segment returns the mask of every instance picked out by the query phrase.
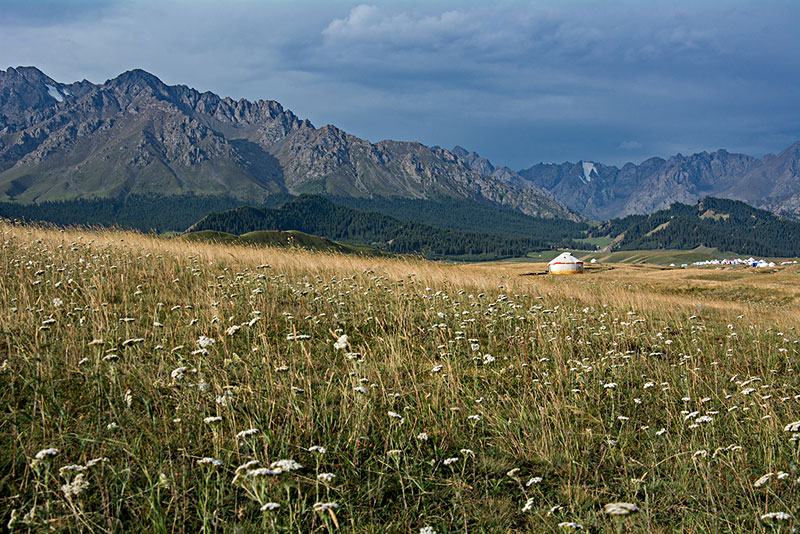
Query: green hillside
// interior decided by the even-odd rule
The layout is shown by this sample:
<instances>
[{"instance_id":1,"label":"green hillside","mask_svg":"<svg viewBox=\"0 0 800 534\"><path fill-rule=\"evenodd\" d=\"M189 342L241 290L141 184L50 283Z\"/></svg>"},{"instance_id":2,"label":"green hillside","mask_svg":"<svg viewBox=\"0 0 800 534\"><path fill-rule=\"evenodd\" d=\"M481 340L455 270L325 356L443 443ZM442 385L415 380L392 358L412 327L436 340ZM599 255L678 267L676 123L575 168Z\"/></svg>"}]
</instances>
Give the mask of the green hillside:
<instances>
[{"instance_id":1,"label":"green hillside","mask_svg":"<svg viewBox=\"0 0 800 534\"><path fill-rule=\"evenodd\" d=\"M362 211L378 212L403 221L419 222L440 228L452 230L483 233L511 237L522 237L548 240L584 238L590 227L588 223L561 219L534 217L509 208L475 200L445 199L430 200L426 199L386 198L382 197L366 198L344 197L327 197L334 203Z\"/></svg>"},{"instance_id":2,"label":"green hillside","mask_svg":"<svg viewBox=\"0 0 800 534\"><path fill-rule=\"evenodd\" d=\"M237 236L232 234L210 230L202 230L181 235L177 238L190 241L212 242L225 244L288 247L297 247L310 250L370 256L386 256L386 253L375 248L363 245L336 242L322 237L312 235L297 231L280 231L274 230L256 231Z\"/></svg>"},{"instance_id":3,"label":"green hillside","mask_svg":"<svg viewBox=\"0 0 800 534\"><path fill-rule=\"evenodd\" d=\"M498 236L485 233L448 230L413 221L403 221L378 213L361 211L338 205L320 196L304 195L275 209L244 207L206 216L191 227L190 231L211 230L239 235L258 230L295 230L336 240L369 245L393 253L418 253L429 258L445 258L465 260L491 260L525 255L532 251L552 249L560 247L580 248L574 241L562 238L548 239L543 238Z\"/></svg>"},{"instance_id":4,"label":"green hillside","mask_svg":"<svg viewBox=\"0 0 800 534\"><path fill-rule=\"evenodd\" d=\"M633 215L620 219L613 219L602 224L590 233L590 237L604 237L614 239L611 250L650 250L659 249L692 250L698 247L707 247L738 254L783 257L800 257L800 223L785 219L767 211L758 209L739 201L707 197L694 206L676 203L669 208L649 215Z\"/></svg>"}]
</instances>

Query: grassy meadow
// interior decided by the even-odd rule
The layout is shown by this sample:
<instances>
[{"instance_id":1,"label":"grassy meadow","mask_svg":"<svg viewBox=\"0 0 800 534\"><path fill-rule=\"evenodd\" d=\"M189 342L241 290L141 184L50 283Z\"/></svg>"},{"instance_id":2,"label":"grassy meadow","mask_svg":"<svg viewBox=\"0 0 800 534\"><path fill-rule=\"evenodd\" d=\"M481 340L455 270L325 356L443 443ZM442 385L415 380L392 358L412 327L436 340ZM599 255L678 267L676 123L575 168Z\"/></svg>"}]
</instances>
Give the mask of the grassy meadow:
<instances>
[{"instance_id":1,"label":"grassy meadow","mask_svg":"<svg viewBox=\"0 0 800 534\"><path fill-rule=\"evenodd\" d=\"M403 532L407 533L494 532L793 532L800 523L800 382L799 377L800 269L665 269L649 266L603 264L578 277L529 276L537 269L524 263L466 265L194 242L129 233L83 229L60 230L0 223L0 521L11 532Z\"/></svg>"}]
</instances>

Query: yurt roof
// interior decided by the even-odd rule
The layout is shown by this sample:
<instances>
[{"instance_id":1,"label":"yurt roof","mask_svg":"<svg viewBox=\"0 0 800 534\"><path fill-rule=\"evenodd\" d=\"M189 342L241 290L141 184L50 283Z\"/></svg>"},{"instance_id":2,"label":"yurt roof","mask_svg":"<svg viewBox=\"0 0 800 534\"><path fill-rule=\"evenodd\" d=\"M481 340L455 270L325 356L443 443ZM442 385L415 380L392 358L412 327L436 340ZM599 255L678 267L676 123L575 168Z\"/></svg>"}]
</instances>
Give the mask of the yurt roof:
<instances>
[{"instance_id":1,"label":"yurt roof","mask_svg":"<svg viewBox=\"0 0 800 534\"><path fill-rule=\"evenodd\" d=\"M580 260L573 256L568 252L564 252L549 262L548 265L559 264L583 264L583 261Z\"/></svg>"}]
</instances>

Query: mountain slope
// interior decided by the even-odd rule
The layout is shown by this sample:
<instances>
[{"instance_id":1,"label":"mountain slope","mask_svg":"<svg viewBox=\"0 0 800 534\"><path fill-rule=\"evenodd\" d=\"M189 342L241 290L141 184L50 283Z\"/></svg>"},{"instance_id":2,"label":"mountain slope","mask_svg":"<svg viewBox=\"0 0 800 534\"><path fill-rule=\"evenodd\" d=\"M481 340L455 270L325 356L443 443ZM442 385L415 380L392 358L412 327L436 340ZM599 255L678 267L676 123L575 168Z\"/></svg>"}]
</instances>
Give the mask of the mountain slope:
<instances>
[{"instance_id":1,"label":"mountain slope","mask_svg":"<svg viewBox=\"0 0 800 534\"><path fill-rule=\"evenodd\" d=\"M666 208L675 202L694 203L706 196L715 196L747 201L752 205L800 219L800 141L777 156L768 155L761 159L720 150L712 153L703 152L686 157L679 154L668 159L651 158L638 165L629 163L620 168L589 162L554 164L541 164L519 171L519 175L553 194L555 198L573 209L599 220L641 213L649 213Z\"/></svg>"},{"instance_id":2,"label":"mountain slope","mask_svg":"<svg viewBox=\"0 0 800 534\"><path fill-rule=\"evenodd\" d=\"M336 204L320 196L304 195L275 209L265 209L246 207L208 215L189 228L186 232L215 231L238 235L260 230L295 230L328 238L337 241L365 244L396 253L420 253L430 258L455 257L465 259L493 259L525 255L529 252L563 246L578 248L578 244L568 239L549 240L525 237L504 237L480 233L446 230L416 222L405 222L378 213L360 211Z\"/></svg>"},{"instance_id":3,"label":"mountain slope","mask_svg":"<svg viewBox=\"0 0 800 534\"><path fill-rule=\"evenodd\" d=\"M742 200L768 210L795 218L800 220L800 141L786 149L776 156L769 154L760 160L747 171L738 181L723 192L725 196Z\"/></svg>"},{"instance_id":4,"label":"mountain slope","mask_svg":"<svg viewBox=\"0 0 800 534\"><path fill-rule=\"evenodd\" d=\"M449 198L487 201L533 215L578 219L577 215L534 186L520 188L480 172L449 151L412 142L383 141L373 144L328 125L319 129L272 101L233 100L182 86L168 86L146 71L132 70L98 86L85 82L69 85L58 84L33 67L0 70L0 201L35 202L81 198L121 198L129 195L168 194L224 195L256 202L274 193L321 193L357 197Z\"/></svg>"},{"instance_id":5,"label":"mountain slope","mask_svg":"<svg viewBox=\"0 0 800 534\"><path fill-rule=\"evenodd\" d=\"M754 208L740 201L707 197L692 206L676 202L670 208L647 215L631 215L624 218L611 220L602 224L592 233L592 237L609 237L615 239L610 250L691 249L702 246L740 254L791 257L800 256L800 223L781 218L767 211Z\"/></svg>"}]
</instances>

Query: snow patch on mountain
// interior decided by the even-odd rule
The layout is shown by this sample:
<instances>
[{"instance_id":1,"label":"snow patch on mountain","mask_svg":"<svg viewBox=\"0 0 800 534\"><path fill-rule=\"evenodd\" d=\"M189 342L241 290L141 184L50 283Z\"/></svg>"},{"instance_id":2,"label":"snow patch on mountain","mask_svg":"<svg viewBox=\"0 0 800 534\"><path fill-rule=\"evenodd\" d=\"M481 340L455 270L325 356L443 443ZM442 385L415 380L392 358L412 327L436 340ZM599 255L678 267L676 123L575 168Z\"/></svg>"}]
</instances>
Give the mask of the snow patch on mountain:
<instances>
[{"instance_id":1,"label":"snow patch on mountain","mask_svg":"<svg viewBox=\"0 0 800 534\"><path fill-rule=\"evenodd\" d=\"M63 102L64 98L64 97L58 90L55 86L48 84L44 84L47 88L48 92L48 94L59 102Z\"/></svg>"},{"instance_id":2,"label":"snow patch on mountain","mask_svg":"<svg viewBox=\"0 0 800 534\"><path fill-rule=\"evenodd\" d=\"M582 180L585 184L591 182L591 173L593 172L598 175L597 171L593 162L582 162L583 172L583 176Z\"/></svg>"}]
</instances>

